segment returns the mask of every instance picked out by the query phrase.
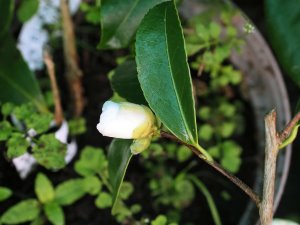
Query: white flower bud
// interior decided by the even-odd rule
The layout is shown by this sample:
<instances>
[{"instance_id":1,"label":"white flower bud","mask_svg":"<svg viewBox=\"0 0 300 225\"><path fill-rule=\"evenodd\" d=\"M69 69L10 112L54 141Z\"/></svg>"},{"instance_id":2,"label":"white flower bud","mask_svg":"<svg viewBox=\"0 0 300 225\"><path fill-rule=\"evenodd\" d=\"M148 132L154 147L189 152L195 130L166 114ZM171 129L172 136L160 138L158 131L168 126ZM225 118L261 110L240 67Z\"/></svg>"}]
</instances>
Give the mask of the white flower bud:
<instances>
[{"instance_id":1,"label":"white flower bud","mask_svg":"<svg viewBox=\"0 0 300 225\"><path fill-rule=\"evenodd\" d=\"M152 136L157 129L155 125L155 117L151 110L148 107L127 102L117 103L110 101L106 101L103 106L102 110L102 114L100 116L100 122L97 124L97 128L100 133L105 136L126 139L137 139L144 138Z\"/></svg>"}]
</instances>

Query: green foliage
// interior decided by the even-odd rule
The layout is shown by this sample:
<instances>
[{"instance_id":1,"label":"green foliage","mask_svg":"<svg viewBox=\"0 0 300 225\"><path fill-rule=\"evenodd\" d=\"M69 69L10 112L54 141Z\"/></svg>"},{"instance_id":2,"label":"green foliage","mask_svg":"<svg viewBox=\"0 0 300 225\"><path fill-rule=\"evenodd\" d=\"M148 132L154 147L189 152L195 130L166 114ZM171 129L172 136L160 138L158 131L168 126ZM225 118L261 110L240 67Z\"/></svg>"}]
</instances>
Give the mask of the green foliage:
<instances>
[{"instance_id":1,"label":"green foliage","mask_svg":"<svg viewBox=\"0 0 300 225\"><path fill-rule=\"evenodd\" d=\"M109 193L105 192L101 192L98 196L95 202L96 206L101 209L103 209L111 207L113 202L112 201L112 197Z\"/></svg>"},{"instance_id":2,"label":"green foliage","mask_svg":"<svg viewBox=\"0 0 300 225\"><path fill-rule=\"evenodd\" d=\"M192 154L191 150L187 147L183 145L181 146L177 149L177 159L179 162L183 162L186 161L191 158Z\"/></svg>"},{"instance_id":3,"label":"green foliage","mask_svg":"<svg viewBox=\"0 0 300 225\"><path fill-rule=\"evenodd\" d=\"M34 112L36 113L33 113L29 116L25 118L24 117L24 122L25 122L27 127L35 130L38 134L45 132L49 129L50 124L53 119L53 114L49 113L40 113Z\"/></svg>"},{"instance_id":4,"label":"green foliage","mask_svg":"<svg viewBox=\"0 0 300 225\"><path fill-rule=\"evenodd\" d=\"M40 217L38 217L34 219L30 224L31 225L43 225L44 223L44 218Z\"/></svg>"},{"instance_id":5,"label":"green foliage","mask_svg":"<svg viewBox=\"0 0 300 225\"><path fill-rule=\"evenodd\" d=\"M127 200L130 196L133 193L134 189L132 184L128 182L123 182L120 189L119 198L123 200Z\"/></svg>"},{"instance_id":6,"label":"green foliage","mask_svg":"<svg viewBox=\"0 0 300 225\"><path fill-rule=\"evenodd\" d=\"M27 151L31 145L33 154L33 155L39 164L49 169L59 169L65 166L66 145L57 140L52 132L47 134L47 131L50 131L50 125L53 120L53 114L46 112L43 113L38 111L37 107L31 102L19 105L15 105L11 103L2 104L1 111L4 117L2 122L0 120L0 141L6 141L7 151L7 156L11 159L22 155L27 152ZM13 115L16 120L7 120L9 115Z\"/></svg>"},{"instance_id":7,"label":"green foliage","mask_svg":"<svg viewBox=\"0 0 300 225\"><path fill-rule=\"evenodd\" d=\"M65 165L66 145L62 143L55 138L54 134L49 134L41 136L41 137L36 144L32 147L33 155L39 164L43 165L45 168L50 169L60 169L64 167Z\"/></svg>"},{"instance_id":8,"label":"green foliage","mask_svg":"<svg viewBox=\"0 0 300 225\"><path fill-rule=\"evenodd\" d=\"M100 4L97 3L100 1L96 1L98 2L94 5L91 5L85 2L82 2L80 5L80 10L85 13L85 17L86 21L90 23L95 25L100 24Z\"/></svg>"},{"instance_id":9,"label":"green foliage","mask_svg":"<svg viewBox=\"0 0 300 225\"><path fill-rule=\"evenodd\" d=\"M1 57L0 66L0 99L1 103L8 102L19 104L30 102L34 103L39 110L44 112L47 111L45 104L42 98L41 92L36 79L33 73L29 69L27 65L24 61L19 51L17 50L15 42L11 36L7 35L0 43L0 55L5 57Z\"/></svg>"},{"instance_id":10,"label":"green foliage","mask_svg":"<svg viewBox=\"0 0 300 225\"><path fill-rule=\"evenodd\" d=\"M129 163L132 156L131 149L130 151L130 146L132 142L132 140L120 139L114 139L110 145L109 147L108 158L108 163L109 161L108 167L110 183L112 187L113 207L114 209L114 206L117 200L123 180Z\"/></svg>"},{"instance_id":11,"label":"green foliage","mask_svg":"<svg viewBox=\"0 0 300 225\"><path fill-rule=\"evenodd\" d=\"M241 160L240 156L242 151L242 149L238 144L233 141L226 141L224 142L218 146L215 146L208 149L209 153L214 157L221 160L220 161L221 165L226 169L231 172L234 173L238 172L239 169L241 164Z\"/></svg>"},{"instance_id":12,"label":"green foliage","mask_svg":"<svg viewBox=\"0 0 300 225\"><path fill-rule=\"evenodd\" d=\"M156 217L151 223L151 225L166 225L167 223L167 217L163 215L160 215Z\"/></svg>"},{"instance_id":13,"label":"green foliage","mask_svg":"<svg viewBox=\"0 0 300 225\"><path fill-rule=\"evenodd\" d=\"M233 68L234 67L226 62L233 50L239 50L243 43L243 40L238 35L237 29L232 26L232 18L237 12L233 9L225 7L204 13L192 19L189 23L189 31L186 35L186 40L188 48L188 55L194 56L190 64L192 69L199 74L203 75L197 80L195 85L201 90L196 91L198 102L202 102L197 114L201 124L198 133L200 143L205 146L209 146L209 153L215 158L228 170L234 173L238 172L241 162L241 148L237 143L228 141L229 137L231 140L234 136L243 132L243 112L241 106L243 103L238 100L234 100L236 93L235 87L241 83L242 78L241 72ZM234 148L236 153L231 155L228 145ZM225 31L221 35L221 30Z\"/></svg>"},{"instance_id":14,"label":"green foliage","mask_svg":"<svg viewBox=\"0 0 300 225\"><path fill-rule=\"evenodd\" d=\"M13 106L15 105L9 102L6 103L4 103L1 107L1 112L3 116L7 116L11 114L13 111L15 106Z\"/></svg>"},{"instance_id":15,"label":"green foliage","mask_svg":"<svg viewBox=\"0 0 300 225\"><path fill-rule=\"evenodd\" d=\"M8 139L11 135L12 131L12 127L8 121L1 121L0 124L0 141L4 141Z\"/></svg>"},{"instance_id":16,"label":"green foliage","mask_svg":"<svg viewBox=\"0 0 300 225\"><path fill-rule=\"evenodd\" d=\"M71 136L79 135L85 133L87 128L86 127L86 122L84 118L78 118L70 120L68 122L69 129L69 132Z\"/></svg>"},{"instance_id":17,"label":"green foliage","mask_svg":"<svg viewBox=\"0 0 300 225\"><path fill-rule=\"evenodd\" d=\"M199 139L202 140L206 141L211 140L212 137L214 132L214 128L209 124L205 124L201 125L198 133L199 135Z\"/></svg>"},{"instance_id":18,"label":"green foliage","mask_svg":"<svg viewBox=\"0 0 300 225\"><path fill-rule=\"evenodd\" d=\"M0 41L2 41L2 38L6 35L8 30L10 26L11 21L13 17L14 1L12 0L0 0L0 6L1 4L0 13L0 28L1 26L0 33Z\"/></svg>"},{"instance_id":19,"label":"green foliage","mask_svg":"<svg viewBox=\"0 0 300 225\"><path fill-rule=\"evenodd\" d=\"M124 98L128 101L133 103L147 105L147 103L144 96L139 83L137 75L136 64L134 60L128 60L123 63L116 68L111 78L111 85L113 90L120 96Z\"/></svg>"},{"instance_id":20,"label":"green foliage","mask_svg":"<svg viewBox=\"0 0 300 225\"><path fill-rule=\"evenodd\" d=\"M101 0L101 9L100 13L101 17L101 41L98 47L105 48L118 48L127 47L130 43L133 38L136 31L140 23L147 11L157 4L159 4L165 0L149 0L145 1L139 0L130 0L126 1L122 0Z\"/></svg>"},{"instance_id":21,"label":"green foliage","mask_svg":"<svg viewBox=\"0 0 300 225\"><path fill-rule=\"evenodd\" d=\"M91 195L97 195L100 191L102 187L102 184L98 177L94 176L87 176L89 177L85 177L83 181L84 188L85 192L90 194Z\"/></svg>"},{"instance_id":22,"label":"green foliage","mask_svg":"<svg viewBox=\"0 0 300 225\"><path fill-rule=\"evenodd\" d=\"M63 225L65 224L65 220L63 210L58 204L54 202L51 202L44 205L44 209L45 215L46 215L48 220L54 225Z\"/></svg>"},{"instance_id":23,"label":"green foliage","mask_svg":"<svg viewBox=\"0 0 300 225\"><path fill-rule=\"evenodd\" d=\"M36 12L38 10L39 4L39 0L27 0L25 1L21 1L21 4L17 12L17 15L19 19L21 22L25 22L31 18Z\"/></svg>"},{"instance_id":24,"label":"green foliage","mask_svg":"<svg viewBox=\"0 0 300 225\"><path fill-rule=\"evenodd\" d=\"M7 149L8 147L7 154L8 158L12 158L17 157L25 153L30 145L28 141L25 138L23 134L14 132L8 140L7 143Z\"/></svg>"},{"instance_id":25,"label":"green foliage","mask_svg":"<svg viewBox=\"0 0 300 225\"><path fill-rule=\"evenodd\" d=\"M299 19L300 14L299 7L299 0L282 1L284 0L265 0L265 9L267 29L265 30L268 32L271 43L280 62L284 69L288 74L294 81L299 87L300 83L300 55L299 51L300 45L299 41L300 35L300 23Z\"/></svg>"},{"instance_id":26,"label":"green foliage","mask_svg":"<svg viewBox=\"0 0 300 225\"><path fill-rule=\"evenodd\" d=\"M75 164L74 168L77 173L83 176L91 176L97 173L102 171L103 169L107 167L107 162L106 157L104 154L103 150L99 148L95 148L90 146L88 146L83 149L81 153L80 158Z\"/></svg>"},{"instance_id":27,"label":"green foliage","mask_svg":"<svg viewBox=\"0 0 300 225\"><path fill-rule=\"evenodd\" d=\"M12 192L9 188L3 187L0 186L0 202L5 200L9 198L12 194Z\"/></svg>"},{"instance_id":28,"label":"green foliage","mask_svg":"<svg viewBox=\"0 0 300 225\"><path fill-rule=\"evenodd\" d=\"M35 192L38 198L41 203L46 203L51 202L54 198L55 194L53 186L51 182L44 174L40 173L36 176L35 183Z\"/></svg>"},{"instance_id":29,"label":"green foliage","mask_svg":"<svg viewBox=\"0 0 300 225\"><path fill-rule=\"evenodd\" d=\"M79 179L71 179L60 184L56 187L55 192L55 200L58 204L63 205L71 205L82 197L84 196L86 190L84 181L85 180L77 178Z\"/></svg>"},{"instance_id":30,"label":"green foliage","mask_svg":"<svg viewBox=\"0 0 300 225\"><path fill-rule=\"evenodd\" d=\"M15 117L21 122L21 121L25 123L25 120L29 118L31 115L36 113L36 109L34 105L30 102L31 103L26 103L19 105L18 105L14 107L12 112ZM29 127L28 129L30 129Z\"/></svg>"},{"instance_id":31,"label":"green foliage","mask_svg":"<svg viewBox=\"0 0 300 225\"><path fill-rule=\"evenodd\" d=\"M136 57L138 76L145 97L149 105L156 115L169 130L181 140L190 144L197 145L197 133L195 117L194 101L192 93L192 86L190 74L184 47L184 42L181 25L178 16L177 10L173 2L165 2L151 9L144 18L138 30L136 37ZM166 107L166 105L171 106L173 107Z\"/></svg>"},{"instance_id":32,"label":"green foliage","mask_svg":"<svg viewBox=\"0 0 300 225\"><path fill-rule=\"evenodd\" d=\"M149 186L151 190L152 194L152 195L156 197L155 201L157 204L166 205L171 205L175 208L181 209L187 207L191 203L195 196L195 190L193 184L185 178L184 174L180 174L174 178L168 174L166 174L158 180L152 179Z\"/></svg>"},{"instance_id":33,"label":"green foliage","mask_svg":"<svg viewBox=\"0 0 300 225\"><path fill-rule=\"evenodd\" d=\"M4 213L1 218L1 222L7 224L17 224L32 221L36 218L37 218L40 212L40 206L38 202L34 199L29 199L20 202L10 208L6 211Z\"/></svg>"}]
</instances>

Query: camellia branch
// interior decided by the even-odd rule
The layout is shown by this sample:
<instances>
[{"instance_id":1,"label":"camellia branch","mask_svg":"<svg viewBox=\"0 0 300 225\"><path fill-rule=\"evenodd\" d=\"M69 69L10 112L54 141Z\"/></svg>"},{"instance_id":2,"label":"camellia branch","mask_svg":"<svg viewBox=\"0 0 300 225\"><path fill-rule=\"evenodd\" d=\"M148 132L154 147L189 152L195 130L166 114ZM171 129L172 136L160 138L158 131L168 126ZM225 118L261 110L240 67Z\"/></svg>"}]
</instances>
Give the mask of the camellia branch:
<instances>
[{"instance_id":1,"label":"camellia branch","mask_svg":"<svg viewBox=\"0 0 300 225\"><path fill-rule=\"evenodd\" d=\"M64 55L65 62L66 66L66 75L69 86L70 91L70 95L73 100L74 114L75 117L79 117L83 111L84 105L83 90L81 81L82 73L78 65L78 57L76 49L75 39L74 28L67 2L67 0L60 0L60 6L62 21L63 33Z\"/></svg>"},{"instance_id":2,"label":"camellia branch","mask_svg":"<svg viewBox=\"0 0 300 225\"><path fill-rule=\"evenodd\" d=\"M260 209L259 209L261 225L271 225L273 217L273 206L275 189L276 167L276 162L279 150L280 140L276 130L276 113L274 109L268 114L266 115L265 120L265 133L266 137L265 152L264 178L263 183L263 193L261 205Z\"/></svg>"},{"instance_id":3,"label":"camellia branch","mask_svg":"<svg viewBox=\"0 0 300 225\"><path fill-rule=\"evenodd\" d=\"M61 103L60 95L56 79L55 72L55 66L51 57L51 56L48 51L45 51L44 56L44 61L47 68L48 73L50 80L53 97L54 101L55 111L54 113L55 119L56 124L59 125L61 124L64 118Z\"/></svg>"},{"instance_id":4,"label":"camellia branch","mask_svg":"<svg viewBox=\"0 0 300 225\"><path fill-rule=\"evenodd\" d=\"M277 133L276 128L276 113L273 109L265 118L265 131L266 135L265 158L264 178L263 191L263 196L261 205L260 210L260 219L262 225L271 225L273 217L274 197L275 190L276 168L276 162L278 155L279 150L279 146L289 137L294 128L300 120L300 111L293 117L280 134Z\"/></svg>"},{"instance_id":5,"label":"camellia branch","mask_svg":"<svg viewBox=\"0 0 300 225\"><path fill-rule=\"evenodd\" d=\"M223 169L219 164L213 161L213 162L206 160L206 159L200 151L193 146L183 142L173 135L169 133L162 131L161 132L161 136L175 141L180 143L190 148L192 152L209 165L232 182L248 195L254 202L259 209L260 207L261 202L259 197L251 188L238 178L232 174Z\"/></svg>"}]
</instances>

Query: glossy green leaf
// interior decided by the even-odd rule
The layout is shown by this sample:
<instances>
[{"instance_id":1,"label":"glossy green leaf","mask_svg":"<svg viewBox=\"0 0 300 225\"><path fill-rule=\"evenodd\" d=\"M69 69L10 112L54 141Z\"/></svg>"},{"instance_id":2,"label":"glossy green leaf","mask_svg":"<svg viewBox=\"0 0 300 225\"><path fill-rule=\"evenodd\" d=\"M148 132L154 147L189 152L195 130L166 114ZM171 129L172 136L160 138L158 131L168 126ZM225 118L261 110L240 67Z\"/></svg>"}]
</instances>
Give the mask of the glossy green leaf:
<instances>
[{"instance_id":1,"label":"glossy green leaf","mask_svg":"<svg viewBox=\"0 0 300 225\"><path fill-rule=\"evenodd\" d=\"M83 179L72 179L59 184L55 190L55 200L58 204L63 205L71 205L82 197L83 197L86 192L84 181Z\"/></svg>"},{"instance_id":2,"label":"glossy green leaf","mask_svg":"<svg viewBox=\"0 0 300 225\"><path fill-rule=\"evenodd\" d=\"M139 80L146 99L156 115L170 131L182 141L195 145L197 144L197 135L195 114L194 101L192 91L192 84L186 55L182 30L177 11L174 2L165 2L153 8L149 12L144 18L138 30L136 38L136 58Z\"/></svg>"},{"instance_id":3,"label":"glossy green leaf","mask_svg":"<svg viewBox=\"0 0 300 225\"><path fill-rule=\"evenodd\" d=\"M111 79L111 81L112 89L129 102L140 104L147 105L146 101L139 83L137 73L136 64L134 60L129 60L118 66L113 75Z\"/></svg>"},{"instance_id":4,"label":"glossy green leaf","mask_svg":"<svg viewBox=\"0 0 300 225\"><path fill-rule=\"evenodd\" d=\"M4 187L0 187L0 202L5 200L9 198L12 194L12 191L8 188Z\"/></svg>"},{"instance_id":5,"label":"glossy green leaf","mask_svg":"<svg viewBox=\"0 0 300 225\"><path fill-rule=\"evenodd\" d=\"M1 41L0 46L0 54L1 58L0 63L0 102L12 102L16 104L21 104L27 102L33 102L37 106L40 111L46 111L46 107L44 102L42 98L41 92L36 79L33 74L29 69L27 65L24 61L19 51L17 50L15 41L8 35Z\"/></svg>"},{"instance_id":6,"label":"glossy green leaf","mask_svg":"<svg viewBox=\"0 0 300 225\"><path fill-rule=\"evenodd\" d=\"M114 139L109 147L108 158L108 163L109 177L112 188L113 202L113 208L115 204L118 197L119 193L125 174L132 155L130 148L130 146L132 142L132 140L124 139Z\"/></svg>"},{"instance_id":7,"label":"glossy green leaf","mask_svg":"<svg viewBox=\"0 0 300 225\"><path fill-rule=\"evenodd\" d=\"M39 215L40 211L40 206L37 200L33 199L29 199L20 202L10 208L5 212L4 213L1 218L1 222L7 224L16 224L23 223L34 220Z\"/></svg>"},{"instance_id":8,"label":"glossy green leaf","mask_svg":"<svg viewBox=\"0 0 300 225\"><path fill-rule=\"evenodd\" d=\"M54 199L54 195L55 195L53 186L51 182L44 174L40 173L39 173L36 178L35 183L35 192L38 198L41 203L46 203L51 201Z\"/></svg>"},{"instance_id":9,"label":"glossy green leaf","mask_svg":"<svg viewBox=\"0 0 300 225\"><path fill-rule=\"evenodd\" d=\"M280 62L284 69L293 80L300 86L300 18L300 10L299 6L300 4L299 0L291 0L287 1L281 0L265 0L265 8L267 29L266 30L269 34L269 38L277 56Z\"/></svg>"},{"instance_id":10,"label":"glossy green leaf","mask_svg":"<svg viewBox=\"0 0 300 225\"><path fill-rule=\"evenodd\" d=\"M53 202L52 202L50 203L49 203L44 206L44 210L47 217L50 222L54 225L63 225L65 224L65 220L63 210L57 203Z\"/></svg>"},{"instance_id":11,"label":"glossy green leaf","mask_svg":"<svg viewBox=\"0 0 300 225\"><path fill-rule=\"evenodd\" d=\"M21 22L25 22L31 18L36 12L38 10L39 4L39 0L25 0L21 1L21 4L17 12L17 15L19 19Z\"/></svg>"},{"instance_id":12,"label":"glossy green leaf","mask_svg":"<svg viewBox=\"0 0 300 225\"><path fill-rule=\"evenodd\" d=\"M9 29L13 14L14 4L15 4L14 0L0 0L0 37L0 41L7 33L8 29Z\"/></svg>"},{"instance_id":13,"label":"glossy green leaf","mask_svg":"<svg viewBox=\"0 0 300 225\"><path fill-rule=\"evenodd\" d=\"M127 47L133 38L136 31L141 21L148 10L165 0L119 0L102 0L101 5L101 39L99 47L102 48L118 48Z\"/></svg>"}]
</instances>

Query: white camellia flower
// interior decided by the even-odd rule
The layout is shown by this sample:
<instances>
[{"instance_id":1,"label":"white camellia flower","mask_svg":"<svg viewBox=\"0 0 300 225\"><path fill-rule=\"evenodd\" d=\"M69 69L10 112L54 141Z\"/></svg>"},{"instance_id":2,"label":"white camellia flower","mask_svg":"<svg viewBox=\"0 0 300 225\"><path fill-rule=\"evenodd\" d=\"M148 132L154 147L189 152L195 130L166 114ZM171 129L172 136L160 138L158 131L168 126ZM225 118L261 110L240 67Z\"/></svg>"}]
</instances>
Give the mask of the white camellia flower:
<instances>
[{"instance_id":1,"label":"white camellia flower","mask_svg":"<svg viewBox=\"0 0 300 225\"><path fill-rule=\"evenodd\" d=\"M139 139L151 137L156 130L157 130L155 122L156 122L155 117L151 110L146 106L125 102L117 103L110 101L106 101L103 106L102 110L102 114L100 116L100 121L97 125L97 128L100 133L105 136L118 138L125 139Z\"/></svg>"}]
</instances>

